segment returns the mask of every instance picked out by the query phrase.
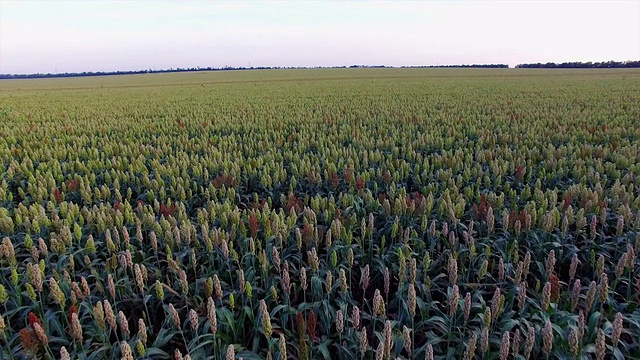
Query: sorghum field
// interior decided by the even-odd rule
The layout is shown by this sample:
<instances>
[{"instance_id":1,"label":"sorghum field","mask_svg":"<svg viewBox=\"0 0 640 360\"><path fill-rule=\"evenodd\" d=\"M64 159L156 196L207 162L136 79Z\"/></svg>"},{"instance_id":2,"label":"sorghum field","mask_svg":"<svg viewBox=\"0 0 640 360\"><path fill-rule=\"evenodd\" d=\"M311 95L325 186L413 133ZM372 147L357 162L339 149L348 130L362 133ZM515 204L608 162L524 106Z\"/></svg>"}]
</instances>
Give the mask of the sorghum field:
<instances>
[{"instance_id":1,"label":"sorghum field","mask_svg":"<svg viewBox=\"0 0 640 360\"><path fill-rule=\"evenodd\" d=\"M549 359L639 359L640 349L640 70L570 70L332 69L192 73L65 79L0 81L0 321L1 358L86 359Z\"/></svg>"}]
</instances>

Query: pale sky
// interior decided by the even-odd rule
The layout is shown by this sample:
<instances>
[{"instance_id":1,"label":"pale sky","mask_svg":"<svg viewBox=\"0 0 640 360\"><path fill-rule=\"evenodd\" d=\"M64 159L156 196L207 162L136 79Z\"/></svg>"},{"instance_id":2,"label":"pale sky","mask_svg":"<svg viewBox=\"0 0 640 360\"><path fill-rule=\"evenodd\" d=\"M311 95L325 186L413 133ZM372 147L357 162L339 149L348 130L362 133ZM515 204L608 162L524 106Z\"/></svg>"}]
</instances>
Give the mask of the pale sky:
<instances>
[{"instance_id":1,"label":"pale sky","mask_svg":"<svg viewBox=\"0 0 640 360\"><path fill-rule=\"evenodd\" d=\"M68 72L161 69L182 67L263 66L337 66L359 64L396 66L477 63L504 63L514 66L520 62L640 60L640 0L614 1L364 1L219 1L199 2L169 1L20 1L0 0L0 73Z\"/></svg>"}]
</instances>

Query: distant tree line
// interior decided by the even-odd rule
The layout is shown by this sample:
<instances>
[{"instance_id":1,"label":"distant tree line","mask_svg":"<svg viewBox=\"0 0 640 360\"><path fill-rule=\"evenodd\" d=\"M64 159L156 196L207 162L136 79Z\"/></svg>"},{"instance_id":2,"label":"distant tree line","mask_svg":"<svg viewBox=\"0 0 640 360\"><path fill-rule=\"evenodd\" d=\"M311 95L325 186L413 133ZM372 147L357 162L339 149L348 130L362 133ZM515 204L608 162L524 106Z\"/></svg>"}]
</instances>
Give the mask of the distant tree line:
<instances>
[{"instance_id":1,"label":"distant tree line","mask_svg":"<svg viewBox=\"0 0 640 360\"><path fill-rule=\"evenodd\" d=\"M18 74L0 74L0 79L19 79L42 78L53 78L76 77L99 76L124 75L142 74L161 73L189 72L206 71L217 71L240 70L254 70L275 69L278 67L225 67L221 68L205 67L199 67L197 68L184 68L153 70L149 69L145 70L117 71L89 72L50 73Z\"/></svg>"},{"instance_id":2,"label":"distant tree line","mask_svg":"<svg viewBox=\"0 0 640 360\"><path fill-rule=\"evenodd\" d=\"M573 62L555 63L551 62L545 63L540 63L520 64L515 67L518 68L558 68L569 69L602 68L640 68L640 60L638 61L628 61L622 62L618 61L596 62Z\"/></svg>"},{"instance_id":3,"label":"distant tree line","mask_svg":"<svg viewBox=\"0 0 640 360\"><path fill-rule=\"evenodd\" d=\"M219 68L209 67L181 68L176 68L156 70L149 69L145 70L119 71L85 72L51 73L17 74L0 74L0 79L22 79L45 78L82 77L93 76L129 75L138 74L167 73L184 72L211 71L225 71L283 69L336 68L347 68L346 66L322 67L232 67L228 66ZM588 62L542 63L520 64L515 68L640 68L640 60L638 61L630 61L620 62L616 61L600 62ZM458 65L440 65L418 66L402 66L399 68L508 68L508 64L460 64ZM377 65L351 65L348 68L394 68L393 66Z\"/></svg>"},{"instance_id":4,"label":"distant tree line","mask_svg":"<svg viewBox=\"0 0 640 360\"><path fill-rule=\"evenodd\" d=\"M510 67L506 64L462 64L458 65L441 65L419 66L403 66L400 68L506 68Z\"/></svg>"}]
</instances>

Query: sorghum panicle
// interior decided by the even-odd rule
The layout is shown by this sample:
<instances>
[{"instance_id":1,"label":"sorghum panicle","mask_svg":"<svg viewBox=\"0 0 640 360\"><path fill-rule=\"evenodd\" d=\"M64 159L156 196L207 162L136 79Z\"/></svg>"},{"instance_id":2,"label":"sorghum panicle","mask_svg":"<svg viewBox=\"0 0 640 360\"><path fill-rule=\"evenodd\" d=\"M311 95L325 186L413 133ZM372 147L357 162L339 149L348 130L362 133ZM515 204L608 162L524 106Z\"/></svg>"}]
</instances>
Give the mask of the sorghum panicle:
<instances>
[{"instance_id":1,"label":"sorghum panicle","mask_svg":"<svg viewBox=\"0 0 640 360\"><path fill-rule=\"evenodd\" d=\"M512 352L514 359L517 359L517 356L519 352L520 344L521 340L520 329L516 329L513 334L512 345Z\"/></svg>"},{"instance_id":2,"label":"sorghum panicle","mask_svg":"<svg viewBox=\"0 0 640 360\"><path fill-rule=\"evenodd\" d=\"M207 307L207 316L212 334L215 336L215 335L217 331L217 317L216 313L215 304L212 298L210 297L208 298Z\"/></svg>"},{"instance_id":3,"label":"sorghum panicle","mask_svg":"<svg viewBox=\"0 0 640 360\"><path fill-rule=\"evenodd\" d=\"M543 311L547 311L550 304L551 290L551 284L548 282L546 282L543 288L542 295L541 305Z\"/></svg>"},{"instance_id":4,"label":"sorghum panicle","mask_svg":"<svg viewBox=\"0 0 640 360\"><path fill-rule=\"evenodd\" d=\"M147 341L147 329L143 319L141 317L138 321L138 336L143 345L147 346L146 345Z\"/></svg>"},{"instance_id":5,"label":"sorghum panicle","mask_svg":"<svg viewBox=\"0 0 640 360\"><path fill-rule=\"evenodd\" d=\"M338 310L336 313L336 317L335 322L336 330L338 334L342 334L342 333L344 330L344 319L343 314L341 310Z\"/></svg>"},{"instance_id":6,"label":"sorghum panicle","mask_svg":"<svg viewBox=\"0 0 640 360\"><path fill-rule=\"evenodd\" d=\"M576 279L573 286L571 296L571 311L575 311L576 307L577 307L581 290L581 284L580 279Z\"/></svg>"},{"instance_id":7,"label":"sorghum panicle","mask_svg":"<svg viewBox=\"0 0 640 360\"><path fill-rule=\"evenodd\" d=\"M131 336L129 330L128 325L128 321L126 317L122 311L118 311L118 319L120 327L121 332L127 337Z\"/></svg>"},{"instance_id":8,"label":"sorghum panicle","mask_svg":"<svg viewBox=\"0 0 640 360\"><path fill-rule=\"evenodd\" d=\"M524 354L525 359L529 359L531 353L534 347L535 343L536 335L535 330L533 326L529 326L529 327L525 340L525 350L523 356Z\"/></svg>"},{"instance_id":9,"label":"sorghum panicle","mask_svg":"<svg viewBox=\"0 0 640 360\"><path fill-rule=\"evenodd\" d=\"M416 312L416 305L417 301L416 296L417 298L415 287L413 283L409 284L408 293L408 307L409 313L412 317L415 316Z\"/></svg>"},{"instance_id":10,"label":"sorghum panicle","mask_svg":"<svg viewBox=\"0 0 640 360\"><path fill-rule=\"evenodd\" d=\"M503 360L507 360L510 350L510 332L506 331L503 335L501 342L500 353L500 359Z\"/></svg>"},{"instance_id":11,"label":"sorghum panicle","mask_svg":"<svg viewBox=\"0 0 640 360\"><path fill-rule=\"evenodd\" d=\"M605 359L606 351L606 340L604 331L602 329L598 329L596 341L596 359L599 360L603 360Z\"/></svg>"},{"instance_id":12,"label":"sorghum panicle","mask_svg":"<svg viewBox=\"0 0 640 360\"><path fill-rule=\"evenodd\" d=\"M475 332L471 332L471 337L467 345L464 355L463 359L466 360L472 360L474 357L477 345L477 335Z\"/></svg>"},{"instance_id":13,"label":"sorghum panicle","mask_svg":"<svg viewBox=\"0 0 640 360\"><path fill-rule=\"evenodd\" d=\"M359 306L354 306L352 310L351 320L354 328L359 328L360 322L360 309L357 307Z\"/></svg>"},{"instance_id":14,"label":"sorghum panicle","mask_svg":"<svg viewBox=\"0 0 640 360\"><path fill-rule=\"evenodd\" d=\"M181 327L181 321L178 313L174 306L170 303L168 306L171 316L173 322L177 329L180 329Z\"/></svg>"},{"instance_id":15,"label":"sorghum panicle","mask_svg":"<svg viewBox=\"0 0 640 360\"><path fill-rule=\"evenodd\" d=\"M471 305L471 300L472 300L470 292L467 292L464 299L464 316L465 322L468 321L470 315Z\"/></svg>"},{"instance_id":16,"label":"sorghum panicle","mask_svg":"<svg viewBox=\"0 0 640 360\"><path fill-rule=\"evenodd\" d=\"M79 321L78 316L76 312L71 313L71 324L70 322L71 330L71 334L74 339L75 340L81 343L83 339L83 334L81 325Z\"/></svg>"},{"instance_id":17,"label":"sorghum panicle","mask_svg":"<svg viewBox=\"0 0 640 360\"><path fill-rule=\"evenodd\" d=\"M108 300L105 299L103 302L105 315L107 322L111 327L114 331L117 331L117 325L115 315L111 306L111 305Z\"/></svg>"},{"instance_id":18,"label":"sorghum panicle","mask_svg":"<svg viewBox=\"0 0 640 360\"><path fill-rule=\"evenodd\" d=\"M568 339L569 347L572 354L575 358L578 358L579 352L579 338L578 333L576 329L571 329Z\"/></svg>"},{"instance_id":19,"label":"sorghum panicle","mask_svg":"<svg viewBox=\"0 0 640 360\"><path fill-rule=\"evenodd\" d=\"M360 358L364 360L368 346L367 332L366 327L363 327L361 332L360 333Z\"/></svg>"},{"instance_id":20,"label":"sorghum panicle","mask_svg":"<svg viewBox=\"0 0 640 360\"><path fill-rule=\"evenodd\" d=\"M586 294L585 301L585 310L588 314L591 311L595 298L597 287L596 281L592 281L590 284Z\"/></svg>"},{"instance_id":21,"label":"sorghum panicle","mask_svg":"<svg viewBox=\"0 0 640 360\"><path fill-rule=\"evenodd\" d=\"M411 331L406 325L404 326L403 327L403 347L407 354L411 355L412 344L411 335Z\"/></svg>"},{"instance_id":22,"label":"sorghum panicle","mask_svg":"<svg viewBox=\"0 0 640 360\"><path fill-rule=\"evenodd\" d=\"M611 341L613 346L617 346L623 329L623 316L621 312L617 312L615 318L612 328Z\"/></svg>"},{"instance_id":23,"label":"sorghum panicle","mask_svg":"<svg viewBox=\"0 0 640 360\"><path fill-rule=\"evenodd\" d=\"M543 349L544 353L549 354L551 351L553 344L553 331L551 322L547 320L543 329L542 333L543 345Z\"/></svg>"},{"instance_id":24,"label":"sorghum panicle","mask_svg":"<svg viewBox=\"0 0 640 360\"><path fill-rule=\"evenodd\" d=\"M124 341L122 341L121 344L121 360L132 360L134 359L132 350L128 343Z\"/></svg>"},{"instance_id":25,"label":"sorghum panicle","mask_svg":"<svg viewBox=\"0 0 640 360\"><path fill-rule=\"evenodd\" d=\"M569 270L569 279L572 280L573 280L576 274L577 268L579 262L577 253L575 253L572 257Z\"/></svg>"},{"instance_id":26,"label":"sorghum panicle","mask_svg":"<svg viewBox=\"0 0 640 360\"><path fill-rule=\"evenodd\" d=\"M603 273L600 279L600 282L598 288L598 298L601 303L605 303L607 301L608 295L608 288L609 290L608 283L608 277L606 273Z\"/></svg>"}]
</instances>

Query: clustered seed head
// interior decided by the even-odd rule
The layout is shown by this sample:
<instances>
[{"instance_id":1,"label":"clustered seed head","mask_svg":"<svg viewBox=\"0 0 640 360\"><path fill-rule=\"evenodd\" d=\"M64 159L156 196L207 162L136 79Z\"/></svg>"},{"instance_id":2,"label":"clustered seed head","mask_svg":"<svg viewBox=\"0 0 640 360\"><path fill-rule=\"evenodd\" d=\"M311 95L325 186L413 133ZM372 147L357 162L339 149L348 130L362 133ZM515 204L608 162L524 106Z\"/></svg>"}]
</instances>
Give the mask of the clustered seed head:
<instances>
[{"instance_id":1,"label":"clustered seed head","mask_svg":"<svg viewBox=\"0 0 640 360\"><path fill-rule=\"evenodd\" d=\"M307 268L303 267L300 270L300 277L301 287L305 292L308 286L307 280L306 269Z\"/></svg>"},{"instance_id":2,"label":"clustered seed head","mask_svg":"<svg viewBox=\"0 0 640 360\"><path fill-rule=\"evenodd\" d=\"M338 310L336 313L336 318L335 322L336 330L340 335L344 330L344 319L343 314L341 310Z\"/></svg>"},{"instance_id":3,"label":"clustered seed head","mask_svg":"<svg viewBox=\"0 0 640 360\"><path fill-rule=\"evenodd\" d=\"M409 355L411 354L412 344L411 334L411 330L405 325L404 327L403 325L403 345L404 349Z\"/></svg>"},{"instance_id":4,"label":"clustered seed head","mask_svg":"<svg viewBox=\"0 0 640 360\"><path fill-rule=\"evenodd\" d=\"M529 271L531 260L531 254L528 250L525 255L525 256L523 264L523 277L526 279L529 273Z\"/></svg>"},{"instance_id":5,"label":"clustered seed head","mask_svg":"<svg viewBox=\"0 0 640 360\"><path fill-rule=\"evenodd\" d=\"M464 299L464 317L465 321L468 321L470 315L471 305L471 293L469 292L467 292Z\"/></svg>"},{"instance_id":6,"label":"clustered seed head","mask_svg":"<svg viewBox=\"0 0 640 360\"><path fill-rule=\"evenodd\" d=\"M600 254L597 261L596 268L597 273L595 274L598 276L600 276L604 273L605 269L605 260L604 255Z\"/></svg>"},{"instance_id":7,"label":"clustered seed head","mask_svg":"<svg viewBox=\"0 0 640 360\"><path fill-rule=\"evenodd\" d=\"M260 313L262 321L262 329L265 334L268 338L271 337L272 332L272 328L270 320L270 315L267 309L267 305L264 299L260 301Z\"/></svg>"},{"instance_id":8,"label":"clustered seed head","mask_svg":"<svg viewBox=\"0 0 640 360\"><path fill-rule=\"evenodd\" d=\"M411 284L415 284L416 279L417 275L417 260L414 258L412 258L410 262L410 280Z\"/></svg>"},{"instance_id":9,"label":"clustered seed head","mask_svg":"<svg viewBox=\"0 0 640 360\"><path fill-rule=\"evenodd\" d=\"M495 224L495 220L493 208L490 206L487 211L486 219L487 223L488 231L490 234L493 233Z\"/></svg>"},{"instance_id":10,"label":"clustered seed head","mask_svg":"<svg viewBox=\"0 0 640 360\"><path fill-rule=\"evenodd\" d=\"M178 313L174 306L170 303L168 307L171 315L172 320L175 326L179 329L181 328L181 321Z\"/></svg>"},{"instance_id":11,"label":"clustered seed head","mask_svg":"<svg viewBox=\"0 0 640 360\"><path fill-rule=\"evenodd\" d=\"M549 253L545 263L545 267L547 276L549 276L553 274L556 261L555 251L552 249Z\"/></svg>"},{"instance_id":12,"label":"clustered seed head","mask_svg":"<svg viewBox=\"0 0 640 360\"><path fill-rule=\"evenodd\" d=\"M278 345L281 359L287 359L286 342L286 341L285 337L283 333L281 333L279 339L279 343Z\"/></svg>"},{"instance_id":13,"label":"clustered seed head","mask_svg":"<svg viewBox=\"0 0 640 360\"><path fill-rule=\"evenodd\" d=\"M545 325L542 332L543 344L543 351L548 355L551 351L553 343L553 334L552 325L550 321L546 321Z\"/></svg>"},{"instance_id":14,"label":"clustered seed head","mask_svg":"<svg viewBox=\"0 0 640 360\"><path fill-rule=\"evenodd\" d=\"M193 309L192 308L189 312L189 320L192 331L193 331L197 330L199 321L197 312Z\"/></svg>"},{"instance_id":15,"label":"clustered seed head","mask_svg":"<svg viewBox=\"0 0 640 360\"><path fill-rule=\"evenodd\" d=\"M103 302L106 319L109 324L114 331L117 330L117 325L115 315L111 306L111 305L108 300L105 299Z\"/></svg>"},{"instance_id":16,"label":"clustered seed head","mask_svg":"<svg viewBox=\"0 0 640 360\"><path fill-rule=\"evenodd\" d=\"M138 321L138 336L141 342L144 346L146 346L147 340L147 329L143 319L141 317Z\"/></svg>"},{"instance_id":17,"label":"clustered seed head","mask_svg":"<svg viewBox=\"0 0 640 360\"><path fill-rule=\"evenodd\" d=\"M281 267L280 269L281 261L279 253L279 252L276 246L273 246L272 249L272 260L275 268L279 273L281 269Z\"/></svg>"},{"instance_id":18,"label":"clustered seed head","mask_svg":"<svg viewBox=\"0 0 640 360\"><path fill-rule=\"evenodd\" d=\"M525 359L529 359L531 353L535 344L536 335L535 330L533 326L529 326L528 332L525 339L525 348L524 355Z\"/></svg>"},{"instance_id":19,"label":"clustered seed head","mask_svg":"<svg viewBox=\"0 0 640 360\"><path fill-rule=\"evenodd\" d=\"M600 282L598 288L598 295L599 301L604 304L607 300L608 294L608 277L606 273L601 274Z\"/></svg>"},{"instance_id":20,"label":"clustered seed head","mask_svg":"<svg viewBox=\"0 0 640 360\"><path fill-rule=\"evenodd\" d=\"M521 339L520 331L521 330L517 329L514 332L512 342L512 351L514 358L517 358L519 351Z\"/></svg>"},{"instance_id":21,"label":"clustered seed head","mask_svg":"<svg viewBox=\"0 0 640 360\"><path fill-rule=\"evenodd\" d=\"M507 360L509 354L510 348L510 335L509 331L506 331L503 335L501 343L500 352L500 359L503 360Z\"/></svg>"},{"instance_id":22,"label":"clustered seed head","mask_svg":"<svg viewBox=\"0 0 640 360\"><path fill-rule=\"evenodd\" d=\"M603 360L605 359L606 351L606 340L604 331L602 329L598 329L596 343L596 359L599 360Z\"/></svg>"},{"instance_id":23,"label":"clustered seed head","mask_svg":"<svg viewBox=\"0 0 640 360\"><path fill-rule=\"evenodd\" d=\"M345 270L341 268L339 271L339 281L340 291L344 293L346 293L348 289L347 280Z\"/></svg>"},{"instance_id":24,"label":"clustered seed head","mask_svg":"<svg viewBox=\"0 0 640 360\"><path fill-rule=\"evenodd\" d=\"M210 297L208 298L207 307L207 316L212 334L215 336L215 335L217 331L217 317L216 313L215 304L212 298Z\"/></svg>"},{"instance_id":25,"label":"clustered seed head","mask_svg":"<svg viewBox=\"0 0 640 360\"><path fill-rule=\"evenodd\" d=\"M311 267L312 271L317 272L319 269L319 259L315 247L310 250L307 252L308 256L308 260Z\"/></svg>"},{"instance_id":26,"label":"clustered seed head","mask_svg":"<svg viewBox=\"0 0 640 360\"><path fill-rule=\"evenodd\" d=\"M61 307L63 308L65 307L66 297L65 295L59 287L57 281L52 276L49 281L49 288L51 295L56 303Z\"/></svg>"},{"instance_id":27,"label":"clustered seed head","mask_svg":"<svg viewBox=\"0 0 640 360\"><path fill-rule=\"evenodd\" d=\"M111 299L115 299L116 295L115 288L115 286L112 274L108 274L107 281L107 286Z\"/></svg>"},{"instance_id":28,"label":"clustered seed head","mask_svg":"<svg viewBox=\"0 0 640 360\"><path fill-rule=\"evenodd\" d=\"M575 358L577 358L579 353L579 338L578 333L576 329L571 329L568 340L570 349L572 354Z\"/></svg>"},{"instance_id":29,"label":"clustered seed head","mask_svg":"<svg viewBox=\"0 0 640 360\"><path fill-rule=\"evenodd\" d=\"M374 293L373 304L373 315L376 316L381 315L385 315L386 311L384 301L379 290L377 288Z\"/></svg>"},{"instance_id":30,"label":"clustered seed head","mask_svg":"<svg viewBox=\"0 0 640 360\"><path fill-rule=\"evenodd\" d=\"M452 291L451 294L449 306L450 308L450 315L452 318L455 314L457 310L459 299L459 289L457 285L453 285Z\"/></svg>"},{"instance_id":31,"label":"clustered seed head","mask_svg":"<svg viewBox=\"0 0 640 360\"><path fill-rule=\"evenodd\" d=\"M129 329L128 326L128 321L126 317L122 311L119 311L118 314L118 318L121 332L127 337L131 336L130 335Z\"/></svg>"},{"instance_id":32,"label":"clustered seed head","mask_svg":"<svg viewBox=\"0 0 640 360\"><path fill-rule=\"evenodd\" d=\"M384 340L384 349L385 359L389 359L390 358L390 354L393 344L393 340L391 323L390 319L385 321L383 336Z\"/></svg>"},{"instance_id":33,"label":"clustered seed head","mask_svg":"<svg viewBox=\"0 0 640 360\"><path fill-rule=\"evenodd\" d=\"M39 322L33 322L32 326L38 339L43 346L47 346L49 342L48 336L47 335L45 331L42 327Z\"/></svg>"},{"instance_id":34,"label":"clustered seed head","mask_svg":"<svg viewBox=\"0 0 640 360\"><path fill-rule=\"evenodd\" d=\"M218 276L216 275L218 274L214 274L213 278L214 292L215 298L218 300L222 300L223 296L223 293L221 284Z\"/></svg>"},{"instance_id":35,"label":"clustered seed head","mask_svg":"<svg viewBox=\"0 0 640 360\"><path fill-rule=\"evenodd\" d=\"M550 304L551 292L551 284L548 282L546 282L543 288L542 297L542 309L543 311L547 311Z\"/></svg>"},{"instance_id":36,"label":"clustered seed head","mask_svg":"<svg viewBox=\"0 0 640 360\"><path fill-rule=\"evenodd\" d=\"M134 359L132 350L130 346L126 341L122 341L121 344L121 360L132 360Z\"/></svg>"},{"instance_id":37,"label":"clustered seed head","mask_svg":"<svg viewBox=\"0 0 640 360\"><path fill-rule=\"evenodd\" d=\"M368 346L367 332L366 327L363 327L362 331L360 333L360 358L364 360Z\"/></svg>"},{"instance_id":38,"label":"clustered seed head","mask_svg":"<svg viewBox=\"0 0 640 360\"><path fill-rule=\"evenodd\" d=\"M388 295L390 286L390 272L387 266L385 269L383 275L384 291L385 295L389 296Z\"/></svg>"},{"instance_id":39,"label":"clustered seed head","mask_svg":"<svg viewBox=\"0 0 640 360\"><path fill-rule=\"evenodd\" d=\"M360 322L360 309L357 307L359 306L354 306L352 310L351 320L354 328L359 328Z\"/></svg>"},{"instance_id":40,"label":"clustered seed head","mask_svg":"<svg viewBox=\"0 0 640 360\"><path fill-rule=\"evenodd\" d=\"M71 313L71 335L76 341L81 342L82 342L83 338L83 334L81 325L79 321L78 316L76 312Z\"/></svg>"},{"instance_id":41,"label":"clustered seed head","mask_svg":"<svg viewBox=\"0 0 640 360\"><path fill-rule=\"evenodd\" d=\"M500 309L500 302L501 292L499 287L496 287L491 301L491 309L492 319L494 319L498 317Z\"/></svg>"},{"instance_id":42,"label":"clustered seed head","mask_svg":"<svg viewBox=\"0 0 640 360\"><path fill-rule=\"evenodd\" d=\"M385 355L384 342L384 338L383 340L379 342L377 349L376 347L375 355L375 359L378 360L383 360Z\"/></svg>"},{"instance_id":43,"label":"clustered seed head","mask_svg":"<svg viewBox=\"0 0 640 360\"><path fill-rule=\"evenodd\" d=\"M288 295L290 294L291 286L289 271L288 261L285 260L282 267L282 282L281 282L284 293Z\"/></svg>"},{"instance_id":44,"label":"clustered seed head","mask_svg":"<svg viewBox=\"0 0 640 360\"><path fill-rule=\"evenodd\" d=\"M498 267L498 280L500 281L504 281L505 277L505 266L504 261L502 257L499 258Z\"/></svg>"},{"instance_id":45,"label":"clustered seed head","mask_svg":"<svg viewBox=\"0 0 640 360\"><path fill-rule=\"evenodd\" d=\"M471 337L467 345L464 355L463 359L466 360L472 360L474 357L477 345L477 335L475 332L471 332Z\"/></svg>"},{"instance_id":46,"label":"clustered seed head","mask_svg":"<svg viewBox=\"0 0 640 360\"><path fill-rule=\"evenodd\" d=\"M622 215L618 217L616 227L616 234L617 236L621 236L623 232L624 226L624 215L623 217Z\"/></svg>"},{"instance_id":47,"label":"clustered seed head","mask_svg":"<svg viewBox=\"0 0 640 360\"><path fill-rule=\"evenodd\" d=\"M64 346L62 346L60 350L60 360L69 360L71 359L70 355Z\"/></svg>"},{"instance_id":48,"label":"clustered seed head","mask_svg":"<svg viewBox=\"0 0 640 360\"><path fill-rule=\"evenodd\" d=\"M450 255L448 265L448 272L450 285L457 283L458 271L458 267L457 260L452 256L454 255Z\"/></svg>"},{"instance_id":49,"label":"clustered seed head","mask_svg":"<svg viewBox=\"0 0 640 360\"><path fill-rule=\"evenodd\" d=\"M627 253L623 253L620 258L617 264L615 269L616 277L618 278L622 277L623 274L628 263L627 257Z\"/></svg>"},{"instance_id":50,"label":"clustered seed head","mask_svg":"<svg viewBox=\"0 0 640 360\"><path fill-rule=\"evenodd\" d=\"M576 279L576 280L572 289L571 298L571 311L575 311L576 307L577 307L580 294L581 290L581 284L580 279Z\"/></svg>"},{"instance_id":51,"label":"clustered seed head","mask_svg":"<svg viewBox=\"0 0 640 360\"><path fill-rule=\"evenodd\" d=\"M611 341L613 346L617 346L618 343L623 329L623 316L621 312L617 312L619 313L616 313L615 319L613 323L613 327L611 337Z\"/></svg>"},{"instance_id":52,"label":"clustered seed head","mask_svg":"<svg viewBox=\"0 0 640 360\"><path fill-rule=\"evenodd\" d=\"M578 320L577 329L579 337L579 339L583 339L586 323L586 321L584 312L581 310L580 309L578 316Z\"/></svg>"},{"instance_id":53,"label":"clustered seed head","mask_svg":"<svg viewBox=\"0 0 640 360\"><path fill-rule=\"evenodd\" d=\"M485 326L482 330L480 340L480 350L482 354L486 353L489 347L489 328Z\"/></svg>"},{"instance_id":54,"label":"clustered seed head","mask_svg":"<svg viewBox=\"0 0 640 360\"><path fill-rule=\"evenodd\" d=\"M596 281L592 281L590 284L586 294L585 301L585 311L590 312L592 308L595 298L597 287Z\"/></svg>"},{"instance_id":55,"label":"clustered seed head","mask_svg":"<svg viewBox=\"0 0 640 360\"><path fill-rule=\"evenodd\" d=\"M484 326L488 328L491 323L492 317L492 312L490 308L486 306L484 316L483 318Z\"/></svg>"},{"instance_id":56,"label":"clustered seed head","mask_svg":"<svg viewBox=\"0 0 640 360\"><path fill-rule=\"evenodd\" d=\"M433 347L431 344L427 344L425 358L425 360L434 360L434 356Z\"/></svg>"},{"instance_id":57,"label":"clustered seed head","mask_svg":"<svg viewBox=\"0 0 640 360\"><path fill-rule=\"evenodd\" d=\"M576 274L577 268L579 262L577 253L575 253L572 257L570 265L569 274L570 281L571 280L573 280Z\"/></svg>"},{"instance_id":58,"label":"clustered seed head","mask_svg":"<svg viewBox=\"0 0 640 360\"><path fill-rule=\"evenodd\" d=\"M409 312L412 317L415 316L416 312L416 308L417 298L415 287L413 283L411 283L410 285L409 283L408 294L408 308Z\"/></svg>"}]
</instances>

